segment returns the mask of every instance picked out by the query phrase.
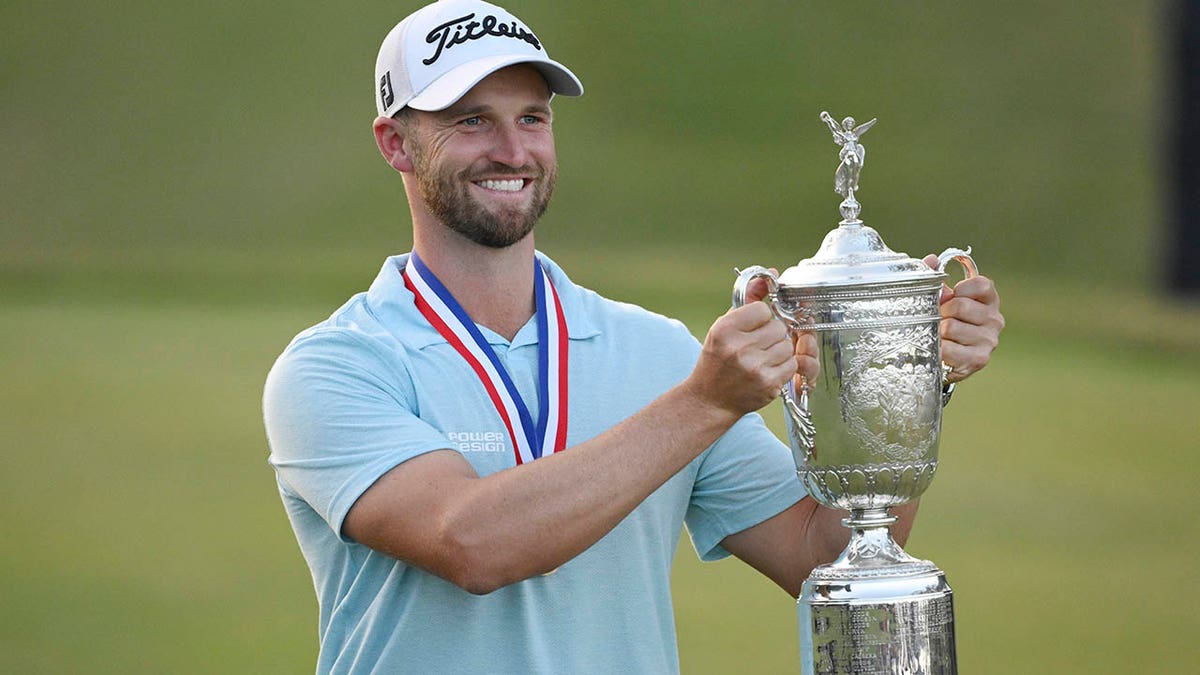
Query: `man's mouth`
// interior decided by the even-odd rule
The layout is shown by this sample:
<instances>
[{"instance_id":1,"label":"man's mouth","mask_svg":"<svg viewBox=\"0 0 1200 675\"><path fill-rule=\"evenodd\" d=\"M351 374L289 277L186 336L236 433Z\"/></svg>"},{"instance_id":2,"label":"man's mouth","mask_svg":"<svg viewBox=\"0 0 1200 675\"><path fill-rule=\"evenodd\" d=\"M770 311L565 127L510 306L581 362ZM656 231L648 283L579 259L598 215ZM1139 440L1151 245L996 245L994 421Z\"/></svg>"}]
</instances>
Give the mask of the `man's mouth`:
<instances>
[{"instance_id":1,"label":"man's mouth","mask_svg":"<svg viewBox=\"0 0 1200 675\"><path fill-rule=\"evenodd\" d=\"M485 189L501 192L519 192L525 185L526 180L519 178L512 179L492 179L475 181L475 184Z\"/></svg>"}]
</instances>

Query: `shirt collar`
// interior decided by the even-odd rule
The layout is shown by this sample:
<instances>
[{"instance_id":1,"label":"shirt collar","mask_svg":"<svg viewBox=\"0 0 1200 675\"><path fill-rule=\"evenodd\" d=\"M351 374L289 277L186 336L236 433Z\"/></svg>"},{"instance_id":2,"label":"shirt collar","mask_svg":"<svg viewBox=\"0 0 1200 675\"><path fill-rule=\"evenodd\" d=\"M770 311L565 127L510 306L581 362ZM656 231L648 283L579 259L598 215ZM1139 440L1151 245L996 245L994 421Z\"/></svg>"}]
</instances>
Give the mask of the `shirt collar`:
<instances>
[{"instance_id":1,"label":"shirt collar","mask_svg":"<svg viewBox=\"0 0 1200 675\"><path fill-rule=\"evenodd\" d=\"M416 309L413 294L405 287L402 274L411 253L389 256L367 292L367 304L370 311L391 331L406 344L419 348L447 342ZM535 254L549 276L562 304L569 338L573 340L587 339L599 335L600 331L585 308L584 291L571 282L561 267L539 251ZM536 343L537 332L532 325L526 325L515 336L512 347ZM492 331L481 326L481 331L491 344L508 344L505 339ZM535 322L531 316L530 324Z\"/></svg>"}]
</instances>

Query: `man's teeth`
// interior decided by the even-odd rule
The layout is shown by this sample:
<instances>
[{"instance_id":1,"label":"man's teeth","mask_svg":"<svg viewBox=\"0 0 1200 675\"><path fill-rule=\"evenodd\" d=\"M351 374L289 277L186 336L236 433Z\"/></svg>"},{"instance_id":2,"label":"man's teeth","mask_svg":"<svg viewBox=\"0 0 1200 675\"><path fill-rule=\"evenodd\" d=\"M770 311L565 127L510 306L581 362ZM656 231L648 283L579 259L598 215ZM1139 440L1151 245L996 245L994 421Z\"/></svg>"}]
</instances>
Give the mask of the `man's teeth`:
<instances>
[{"instance_id":1,"label":"man's teeth","mask_svg":"<svg viewBox=\"0 0 1200 675\"><path fill-rule=\"evenodd\" d=\"M513 179L509 180L479 180L477 184L486 189L498 191L513 192L521 190L524 185L524 179Z\"/></svg>"}]
</instances>

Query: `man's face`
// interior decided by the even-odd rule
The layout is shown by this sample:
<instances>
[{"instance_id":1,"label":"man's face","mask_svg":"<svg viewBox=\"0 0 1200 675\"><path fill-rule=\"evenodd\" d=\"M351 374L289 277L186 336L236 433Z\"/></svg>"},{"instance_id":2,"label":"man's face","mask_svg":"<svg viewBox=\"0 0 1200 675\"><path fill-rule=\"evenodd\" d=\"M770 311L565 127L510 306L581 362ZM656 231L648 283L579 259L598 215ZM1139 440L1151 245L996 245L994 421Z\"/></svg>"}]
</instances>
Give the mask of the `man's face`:
<instances>
[{"instance_id":1,"label":"man's face","mask_svg":"<svg viewBox=\"0 0 1200 675\"><path fill-rule=\"evenodd\" d=\"M449 109L431 113L415 111L409 124L410 153L425 206L441 223L470 240L489 247L506 248L527 236L547 207L556 182L556 158L551 127L550 94L542 75L532 66L520 65L503 69L485 78Z\"/></svg>"}]
</instances>

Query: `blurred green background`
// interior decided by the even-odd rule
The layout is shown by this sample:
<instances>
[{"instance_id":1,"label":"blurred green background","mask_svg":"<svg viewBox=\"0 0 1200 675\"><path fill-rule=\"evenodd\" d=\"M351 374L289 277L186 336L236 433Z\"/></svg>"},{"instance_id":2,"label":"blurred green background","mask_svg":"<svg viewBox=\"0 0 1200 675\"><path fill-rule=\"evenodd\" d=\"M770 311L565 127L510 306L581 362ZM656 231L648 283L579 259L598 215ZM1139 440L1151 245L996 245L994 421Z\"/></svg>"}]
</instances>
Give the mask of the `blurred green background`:
<instances>
[{"instance_id":1,"label":"blurred green background","mask_svg":"<svg viewBox=\"0 0 1200 675\"><path fill-rule=\"evenodd\" d=\"M1200 421L1200 304L1170 299L1158 287L1165 181L1161 155L1171 90L1165 43L1171 12L1159 3L1012 3L616 2L581 4L533 0L510 5L584 81L587 95L555 102L561 187L539 230L539 244L585 285L684 319L698 336L727 306L735 264L785 267L813 253L837 218L832 183L837 149L817 115L877 117L862 185L863 216L896 249L915 255L968 244L1001 289L1008 327L992 365L960 389L944 424L943 463L907 549L946 568L956 593L960 669L965 673L1193 673L1200 659L1195 482ZM415 4L296 5L267 2L152 3L115 1L0 4L0 373L0 510L0 673L311 673L316 649L316 606L310 580L275 491L259 410L262 378L286 341L370 283L385 254L407 250L411 234L400 182L379 158L370 134L375 50L386 31ZM684 542L673 579L684 673L795 673L797 642L794 602L739 562L700 564ZM779 410L764 412L778 430Z\"/></svg>"}]
</instances>

